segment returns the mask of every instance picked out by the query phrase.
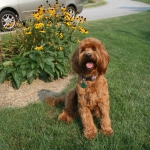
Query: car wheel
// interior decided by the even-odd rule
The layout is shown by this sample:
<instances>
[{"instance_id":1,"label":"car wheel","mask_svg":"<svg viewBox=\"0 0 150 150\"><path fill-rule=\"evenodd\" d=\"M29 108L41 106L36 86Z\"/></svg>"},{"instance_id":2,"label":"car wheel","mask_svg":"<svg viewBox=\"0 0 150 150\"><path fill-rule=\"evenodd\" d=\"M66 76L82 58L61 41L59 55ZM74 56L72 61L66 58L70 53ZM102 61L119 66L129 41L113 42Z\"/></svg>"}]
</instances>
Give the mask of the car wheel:
<instances>
[{"instance_id":1,"label":"car wheel","mask_svg":"<svg viewBox=\"0 0 150 150\"><path fill-rule=\"evenodd\" d=\"M76 16L76 9L72 6L68 6L66 10L66 11L70 13L71 17Z\"/></svg>"},{"instance_id":2,"label":"car wheel","mask_svg":"<svg viewBox=\"0 0 150 150\"><path fill-rule=\"evenodd\" d=\"M0 29L6 31L14 30L12 29L14 28L17 21L17 17L16 16L12 11L6 10L4 12L3 10L0 14Z\"/></svg>"}]
</instances>

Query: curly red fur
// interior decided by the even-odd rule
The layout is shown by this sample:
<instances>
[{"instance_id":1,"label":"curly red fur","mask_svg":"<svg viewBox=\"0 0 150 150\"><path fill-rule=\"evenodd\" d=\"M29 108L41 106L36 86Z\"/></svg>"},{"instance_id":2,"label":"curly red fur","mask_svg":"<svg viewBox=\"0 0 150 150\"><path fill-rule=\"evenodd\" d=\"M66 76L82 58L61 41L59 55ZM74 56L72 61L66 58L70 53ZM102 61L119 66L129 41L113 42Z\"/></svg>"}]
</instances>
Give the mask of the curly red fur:
<instances>
[{"instance_id":1,"label":"curly red fur","mask_svg":"<svg viewBox=\"0 0 150 150\"><path fill-rule=\"evenodd\" d=\"M65 96L57 98L47 97L46 100L47 103L52 106L57 103L60 102L64 102L65 104L65 108L64 108L62 113L58 116L58 120L61 120L67 123L72 122L73 118L79 115L80 116L82 121L83 127L84 136L88 139L94 139L97 133L97 129L94 123L92 115L95 114L96 116L100 116L100 118L101 132L106 135L110 135L114 132L113 131L111 127L111 123L109 115L109 98L108 87L107 82L104 76L106 72L107 66L109 62L109 56L103 45L98 39L92 38L84 38L78 46L73 55L71 59L72 67L73 70L78 74L78 78L77 83L75 88L74 88L70 91ZM85 80L86 88L80 87L84 80ZM91 78L94 77L94 79Z\"/></svg>"}]
</instances>

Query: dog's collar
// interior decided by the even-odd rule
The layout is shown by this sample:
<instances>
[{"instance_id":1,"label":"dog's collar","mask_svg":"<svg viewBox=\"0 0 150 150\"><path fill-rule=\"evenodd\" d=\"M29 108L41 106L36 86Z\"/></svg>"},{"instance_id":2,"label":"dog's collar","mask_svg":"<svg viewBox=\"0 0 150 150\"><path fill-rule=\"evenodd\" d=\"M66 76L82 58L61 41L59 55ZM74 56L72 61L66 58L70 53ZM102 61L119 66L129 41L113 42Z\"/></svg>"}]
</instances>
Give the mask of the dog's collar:
<instances>
[{"instance_id":1,"label":"dog's collar","mask_svg":"<svg viewBox=\"0 0 150 150\"><path fill-rule=\"evenodd\" d=\"M86 81L92 81L96 79L98 77L96 76L90 76L86 77L82 75L82 81L81 86L82 88L86 88L87 86L85 82Z\"/></svg>"},{"instance_id":2,"label":"dog's collar","mask_svg":"<svg viewBox=\"0 0 150 150\"><path fill-rule=\"evenodd\" d=\"M96 76L90 76L86 77L82 75L82 80L85 81L92 81L96 79L98 77Z\"/></svg>"}]
</instances>

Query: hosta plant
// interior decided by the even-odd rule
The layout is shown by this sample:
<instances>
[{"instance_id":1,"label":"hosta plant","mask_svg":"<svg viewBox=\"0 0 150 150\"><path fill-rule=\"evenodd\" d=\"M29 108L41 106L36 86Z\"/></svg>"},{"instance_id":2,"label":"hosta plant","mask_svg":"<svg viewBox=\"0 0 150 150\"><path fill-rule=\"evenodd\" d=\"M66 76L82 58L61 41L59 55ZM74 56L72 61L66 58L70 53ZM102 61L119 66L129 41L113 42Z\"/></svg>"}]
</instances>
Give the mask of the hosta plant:
<instances>
[{"instance_id":1,"label":"hosta plant","mask_svg":"<svg viewBox=\"0 0 150 150\"><path fill-rule=\"evenodd\" d=\"M32 14L33 18L34 19L26 21L26 25L17 29L11 36L11 40L2 40L0 47L0 83L2 83L6 80L12 81L12 86L16 89L18 89L22 83L26 81L30 84L35 79L39 77L51 81L57 78L68 75L69 63L69 59L71 51L71 47L72 43L76 42L80 42L79 38L80 34L86 34L89 32L83 28L82 24L86 19L82 17L71 17L69 13L67 12L65 7L59 5L57 1L54 7L49 6L49 9L44 9L44 6L40 6L35 13Z\"/></svg>"}]
</instances>

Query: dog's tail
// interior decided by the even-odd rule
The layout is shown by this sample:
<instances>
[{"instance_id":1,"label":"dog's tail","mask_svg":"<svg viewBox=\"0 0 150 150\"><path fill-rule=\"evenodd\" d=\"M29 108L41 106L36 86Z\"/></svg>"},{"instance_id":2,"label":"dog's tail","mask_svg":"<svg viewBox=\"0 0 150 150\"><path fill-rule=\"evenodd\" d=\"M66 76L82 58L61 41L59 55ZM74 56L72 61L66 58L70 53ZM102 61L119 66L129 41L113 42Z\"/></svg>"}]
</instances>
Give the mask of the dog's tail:
<instances>
[{"instance_id":1,"label":"dog's tail","mask_svg":"<svg viewBox=\"0 0 150 150\"><path fill-rule=\"evenodd\" d=\"M46 105L53 106L57 104L60 103L64 104L65 102L66 95L59 97L47 97L45 98L45 102L48 104Z\"/></svg>"}]
</instances>

